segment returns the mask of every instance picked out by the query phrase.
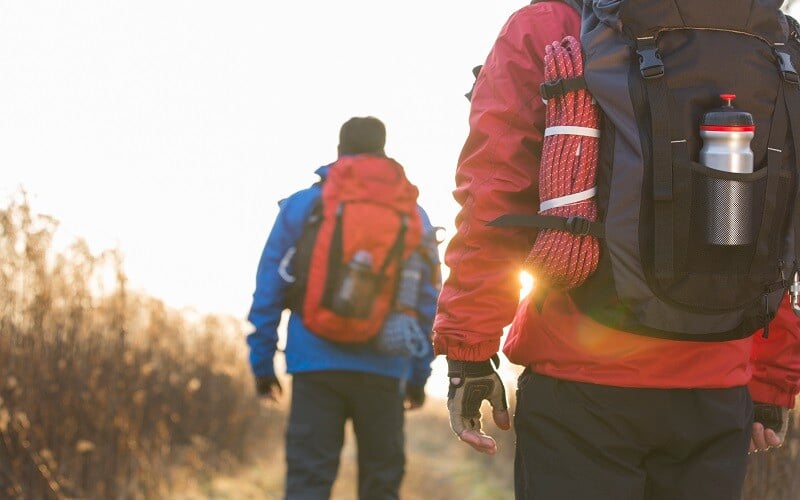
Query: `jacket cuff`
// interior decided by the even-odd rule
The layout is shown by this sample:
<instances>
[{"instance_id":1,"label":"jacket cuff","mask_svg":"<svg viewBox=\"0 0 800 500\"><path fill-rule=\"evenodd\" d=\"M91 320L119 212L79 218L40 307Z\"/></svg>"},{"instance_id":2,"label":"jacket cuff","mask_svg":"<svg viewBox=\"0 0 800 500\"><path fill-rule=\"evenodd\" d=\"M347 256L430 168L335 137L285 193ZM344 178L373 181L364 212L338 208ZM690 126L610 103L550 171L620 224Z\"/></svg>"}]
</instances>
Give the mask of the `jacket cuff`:
<instances>
[{"instance_id":1,"label":"jacket cuff","mask_svg":"<svg viewBox=\"0 0 800 500\"><path fill-rule=\"evenodd\" d=\"M500 343L499 339L488 340L475 344L467 344L449 339L437 333L434 337L434 351L436 355L445 355L450 359L464 361L475 361L479 362L488 360L499 351Z\"/></svg>"},{"instance_id":2,"label":"jacket cuff","mask_svg":"<svg viewBox=\"0 0 800 500\"><path fill-rule=\"evenodd\" d=\"M795 394L785 392L774 386L755 379L753 379L749 382L748 387L752 400L775 405L790 409L794 408L795 404Z\"/></svg>"}]
</instances>

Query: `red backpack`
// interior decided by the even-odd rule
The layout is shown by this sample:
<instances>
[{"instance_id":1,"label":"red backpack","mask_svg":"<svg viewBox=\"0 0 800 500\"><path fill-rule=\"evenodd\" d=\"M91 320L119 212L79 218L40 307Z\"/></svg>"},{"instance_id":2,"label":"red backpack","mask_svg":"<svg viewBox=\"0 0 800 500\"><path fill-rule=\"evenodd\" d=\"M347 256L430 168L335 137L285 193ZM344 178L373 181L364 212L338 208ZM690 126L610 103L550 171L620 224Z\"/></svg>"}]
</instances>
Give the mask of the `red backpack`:
<instances>
[{"instance_id":1,"label":"red backpack","mask_svg":"<svg viewBox=\"0 0 800 500\"><path fill-rule=\"evenodd\" d=\"M369 341L380 329L393 304L401 264L421 241L422 224L417 207L418 189L407 180L402 166L392 159L366 155L344 157L331 166L322 185L322 195L307 221L295 255L295 275L297 279L290 295L290 307L302 315L304 326L319 336L339 343L357 343Z\"/></svg>"}]
</instances>

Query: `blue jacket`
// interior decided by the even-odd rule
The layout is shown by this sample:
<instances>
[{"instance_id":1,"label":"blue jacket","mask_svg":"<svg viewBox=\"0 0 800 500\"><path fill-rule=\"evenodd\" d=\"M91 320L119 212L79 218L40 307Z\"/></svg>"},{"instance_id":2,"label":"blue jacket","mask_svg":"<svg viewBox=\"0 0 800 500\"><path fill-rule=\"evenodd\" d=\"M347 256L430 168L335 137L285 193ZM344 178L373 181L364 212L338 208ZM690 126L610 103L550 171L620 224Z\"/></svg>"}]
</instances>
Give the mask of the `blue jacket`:
<instances>
[{"instance_id":1,"label":"blue jacket","mask_svg":"<svg viewBox=\"0 0 800 500\"><path fill-rule=\"evenodd\" d=\"M321 192L321 185L317 183L279 202L280 210L266 243L258 267L252 305L248 317L255 329L247 338L250 351L250 364L255 376L270 376L275 374L273 360L277 347L278 336L277 331L285 305L290 283L282 276L294 274L291 266L280 268L288 250L299 241L304 224ZM288 373L296 373L329 370L358 371L392 377L407 381L409 385L423 386L430 374L430 364L433 358L432 345L424 357L410 358L378 354L368 345L346 345L333 343L315 335L304 326L299 313L292 311L289 317L285 350L285 358ZM420 327L430 335L440 284L438 252L432 251L436 267L425 271L422 277L418 313ZM420 206L419 210L425 231L432 231L432 226L426 213ZM315 170L323 181L331 164Z\"/></svg>"}]
</instances>

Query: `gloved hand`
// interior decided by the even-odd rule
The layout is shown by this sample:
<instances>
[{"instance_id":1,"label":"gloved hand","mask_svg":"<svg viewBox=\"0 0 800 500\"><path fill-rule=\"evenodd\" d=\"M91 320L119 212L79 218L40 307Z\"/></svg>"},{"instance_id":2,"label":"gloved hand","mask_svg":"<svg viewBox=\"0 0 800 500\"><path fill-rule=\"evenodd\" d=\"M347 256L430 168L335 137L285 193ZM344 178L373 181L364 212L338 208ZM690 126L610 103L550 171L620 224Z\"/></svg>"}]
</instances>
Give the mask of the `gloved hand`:
<instances>
[{"instance_id":1,"label":"gloved hand","mask_svg":"<svg viewBox=\"0 0 800 500\"><path fill-rule=\"evenodd\" d=\"M256 376L255 379L256 387L256 391L261 399L269 401L277 402L278 398L282 393L282 388L276 376Z\"/></svg>"},{"instance_id":2,"label":"gloved hand","mask_svg":"<svg viewBox=\"0 0 800 500\"><path fill-rule=\"evenodd\" d=\"M408 385L406 387L404 406L406 410L413 410L419 408L424 404L425 398L424 386Z\"/></svg>"},{"instance_id":3,"label":"gloved hand","mask_svg":"<svg viewBox=\"0 0 800 500\"><path fill-rule=\"evenodd\" d=\"M750 447L749 452L765 451L772 447L780 447L784 442L788 429L788 409L776 405L758 402L754 402L754 420Z\"/></svg>"},{"instance_id":4,"label":"gloved hand","mask_svg":"<svg viewBox=\"0 0 800 500\"><path fill-rule=\"evenodd\" d=\"M493 420L500 429L505 430L511 428L504 386L494 366L500 362L496 355L492 359L481 362L460 361L448 359L448 375L450 383L447 404L452 429L460 439L478 451L489 454L496 454L497 446L495 440L482 432L480 408L483 400L488 400L493 408ZM491 364L494 359L495 365Z\"/></svg>"}]
</instances>

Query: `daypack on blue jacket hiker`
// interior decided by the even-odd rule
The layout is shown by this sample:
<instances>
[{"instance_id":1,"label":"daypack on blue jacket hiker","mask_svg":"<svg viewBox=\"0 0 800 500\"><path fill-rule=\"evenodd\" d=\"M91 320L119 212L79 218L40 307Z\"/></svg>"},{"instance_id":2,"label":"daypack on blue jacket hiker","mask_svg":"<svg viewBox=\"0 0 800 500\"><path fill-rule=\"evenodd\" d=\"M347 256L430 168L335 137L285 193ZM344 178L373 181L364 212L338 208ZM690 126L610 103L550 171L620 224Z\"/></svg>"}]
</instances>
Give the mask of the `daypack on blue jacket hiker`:
<instances>
[{"instance_id":1,"label":"daypack on blue jacket hiker","mask_svg":"<svg viewBox=\"0 0 800 500\"><path fill-rule=\"evenodd\" d=\"M418 189L407 180L402 166L390 158L367 155L343 156L333 165L322 185L322 195L307 222L298 245L295 265L297 280L291 292L290 307L301 313L305 326L317 335L332 341L346 343L362 343L370 340L377 334L392 307L403 263L422 240L422 227L417 208Z\"/></svg>"},{"instance_id":2,"label":"daypack on blue jacket hiker","mask_svg":"<svg viewBox=\"0 0 800 500\"><path fill-rule=\"evenodd\" d=\"M797 279L800 230L797 151L800 144L800 90L797 70L800 54L796 25L780 11L781 0L732 1L678 0L671 2L632 0L597 0L585 2L582 14L583 79L573 82L545 82L550 97L585 86L603 110L597 170L598 223L562 224L563 229L579 234L600 235L602 248L596 273L570 292L578 308L606 326L654 337L703 341L721 341L746 337L769 324L792 281ZM792 287L795 305L800 286Z\"/></svg>"}]
</instances>

